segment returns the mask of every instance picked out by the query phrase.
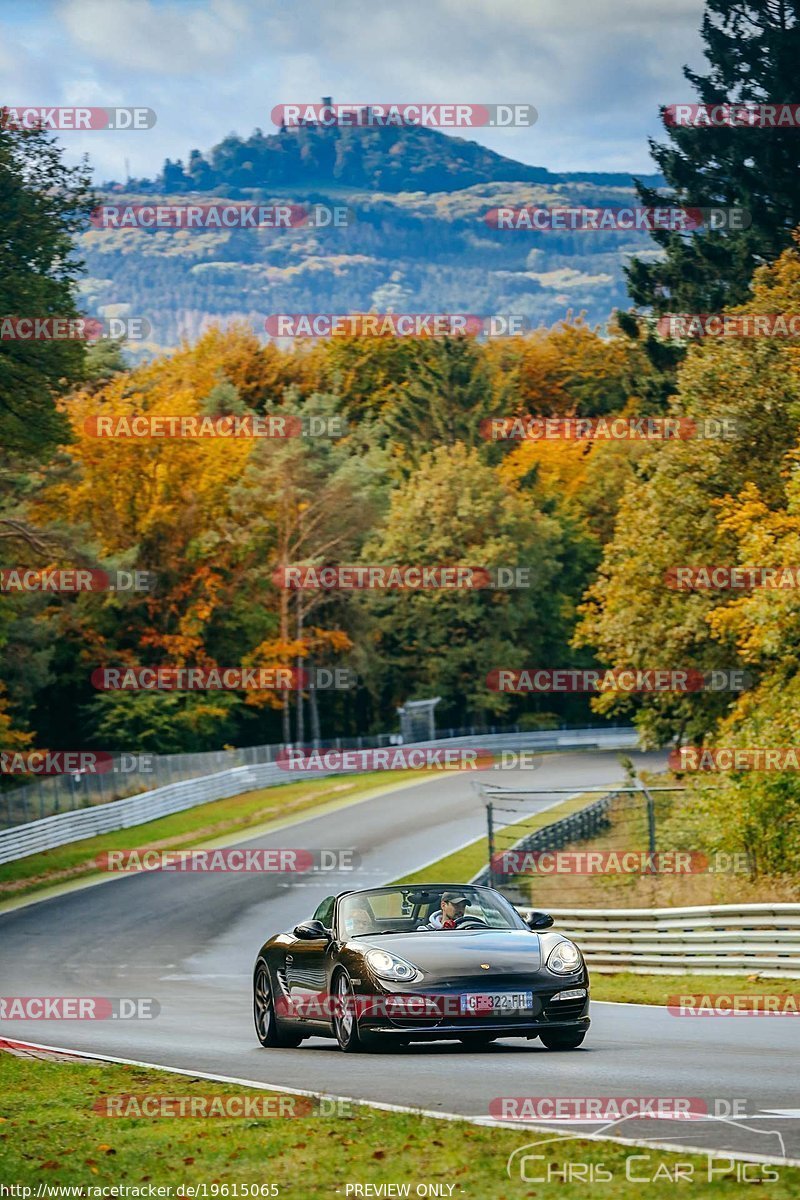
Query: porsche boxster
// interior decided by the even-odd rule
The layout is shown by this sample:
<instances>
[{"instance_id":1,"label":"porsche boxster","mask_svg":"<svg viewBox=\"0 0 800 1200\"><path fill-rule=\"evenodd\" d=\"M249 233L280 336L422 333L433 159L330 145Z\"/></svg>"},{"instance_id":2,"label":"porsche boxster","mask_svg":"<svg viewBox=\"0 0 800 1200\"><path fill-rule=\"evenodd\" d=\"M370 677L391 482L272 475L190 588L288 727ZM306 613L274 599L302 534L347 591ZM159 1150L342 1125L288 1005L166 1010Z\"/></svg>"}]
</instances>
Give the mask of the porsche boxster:
<instances>
[{"instance_id":1,"label":"porsche boxster","mask_svg":"<svg viewBox=\"0 0 800 1200\"><path fill-rule=\"evenodd\" d=\"M322 900L311 918L267 940L258 952L253 977L254 1020L258 1039L264 1047L295 1047L308 1037L334 1037L344 1052L354 1052L388 1043L456 1039L476 1049L502 1037L538 1038L548 1050L569 1050L581 1046L589 1026L589 976L581 952L571 940L550 929L554 921L548 914L533 912L526 921L498 891L477 885L424 884L388 886L341 893Z\"/></svg>"}]
</instances>

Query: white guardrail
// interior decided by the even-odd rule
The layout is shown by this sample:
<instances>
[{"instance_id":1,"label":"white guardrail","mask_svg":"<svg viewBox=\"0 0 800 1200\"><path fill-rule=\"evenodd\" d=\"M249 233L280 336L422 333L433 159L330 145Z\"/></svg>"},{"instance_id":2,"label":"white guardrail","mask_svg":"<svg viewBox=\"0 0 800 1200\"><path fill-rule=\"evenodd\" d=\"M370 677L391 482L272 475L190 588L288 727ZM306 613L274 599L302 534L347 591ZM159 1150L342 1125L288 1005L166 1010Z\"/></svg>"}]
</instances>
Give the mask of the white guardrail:
<instances>
[{"instance_id":1,"label":"white guardrail","mask_svg":"<svg viewBox=\"0 0 800 1200\"><path fill-rule=\"evenodd\" d=\"M155 819L213 801L293 781L319 777L336 772L287 771L274 763L238 767L195 779L184 780L109 803L57 814L0 831L0 865L72 842L146 823ZM415 743L415 747L473 745L490 750L550 750L576 748L630 749L638 746L638 736L634 728L586 729L541 731L454 738Z\"/></svg>"},{"instance_id":2,"label":"white guardrail","mask_svg":"<svg viewBox=\"0 0 800 1200\"><path fill-rule=\"evenodd\" d=\"M800 903L753 904L657 909L548 909L555 921L554 928L577 941L590 968L602 973L623 971L652 974L708 973L718 975L750 973L771 977L800 978ZM534 910L520 907L525 916Z\"/></svg>"}]
</instances>

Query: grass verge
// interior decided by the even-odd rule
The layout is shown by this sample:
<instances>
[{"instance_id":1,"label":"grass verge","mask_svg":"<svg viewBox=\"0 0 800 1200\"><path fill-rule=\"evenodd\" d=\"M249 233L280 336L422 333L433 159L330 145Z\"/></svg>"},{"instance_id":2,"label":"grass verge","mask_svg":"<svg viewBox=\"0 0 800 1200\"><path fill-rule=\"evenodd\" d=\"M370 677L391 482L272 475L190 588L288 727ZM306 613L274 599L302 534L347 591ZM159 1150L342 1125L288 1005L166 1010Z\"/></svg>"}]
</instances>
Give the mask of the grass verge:
<instances>
[{"instance_id":1,"label":"grass verge","mask_svg":"<svg viewBox=\"0 0 800 1200\"><path fill-rule=\"evenodd\" d=\"M532 1142L554 1138L550 1132L496 1129L352 1105L350 1115L281 1117L103 1117L93 1107L108 1097L154 1095L179 1097L240 1096L267 1098L271 1093L140 1068L94 1062L49 1062L0 1053L0 1178L6 1185L37 1186L82 1186L84 1196L92 1197L91 1188L126 1187L170 1186L172 1196L189 1195L187 1188L205 1184L208 1197L242 1195L242 1185L276 1185L275 1193L286 1199L404 1193L366 1190L365 1185L408 1185L412 1197L420 1184L441 1186L438 1195L497 1200L544 1194L522 1183L515 1158L516 1177L506 1175L508 1155ZM701 1155L620 1146L610 1142L570 1138L562 1147L550 1140L533 1174L583 1164L604 1168L602 1195L610 1200L634 1200L642 1185L626 1179L626 1158L637 1155L630 1174L652 1178L647 1195L654 1200L675 1196L675 1182L670 1179L678 1162L690 1165L693 1198L722 1200L742 1195L734 1166ZM789 1200L800 1195L800 1168L753 1166L751 1172L778 1173L769 1186L770 1200ZM576 1182L553 1178L561 1200L586 1200L586 1165ZM286 1102L302 1105L303 1098L283 1097ZM361 1193L346 1190L362 1184Z\"/></svg>"},{"instance_id":2,"label":"grass verge","mask_svg":"<svg viewBox=\"0 0 800 1200\"><path fill-rule=\"evenodd\" d=\"M622 972L611 974L599 974L595 971L591 975L591 995L593 1000L658 1005L667 1005L669 998L680 995L707 996L734 994L748 996L781 995L797 993L799 980L768 978L756 975L714 975L698 973L670 975L651 975Z\"/></svg>"},{"instance_id":3,"label":"grass verge","mask_svg":"<svg viewBox=\"0 0 800 1200\"><path fill-rule=\"evenodd\" d=\"M284 784L211 802L140 825L72 843L0 866L0 901L18 898L54 885L102 873L95 864L96 855L108 850L142 848L176 849L197 846L265 824L311 814L321 806L342 805L408 785L430 776L430 772L409 771L387 784L386 772L378 771L350 778L334 777Z\"/></svg>"}]
</instances>

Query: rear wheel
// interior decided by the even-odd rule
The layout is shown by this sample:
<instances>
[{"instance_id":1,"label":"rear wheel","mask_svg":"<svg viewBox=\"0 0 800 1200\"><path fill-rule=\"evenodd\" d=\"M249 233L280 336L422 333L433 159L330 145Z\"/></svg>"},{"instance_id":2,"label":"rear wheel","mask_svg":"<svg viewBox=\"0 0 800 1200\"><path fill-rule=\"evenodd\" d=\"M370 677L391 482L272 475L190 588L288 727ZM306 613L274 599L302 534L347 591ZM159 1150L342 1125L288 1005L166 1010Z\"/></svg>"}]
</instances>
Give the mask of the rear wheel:
<instances>
[{"instance_id":1,"label":"rear wheel","mask_svg":"<svg viewBox=\"0 0 800 1200\"><path fill-rule=\"evenodd\" d=\"M550 1050L569 1050L578 1048L584 1041L586 1034L586 1030L552 1030L540 1033L540 1038L545 1047Z\"/></svg>"},{"instance_id":2,"label":"rear wheel","mask_svg":"<svg viewBox=\"0 0 800 1200\"><path fill-rule=\"evenodd\" d=\"M303 1036L285 1031L280 1025L276 1015L268 969L264 960L259 960L255 971L253 996L254 1010L254 1020L258 1039L262 1046L270 1048L294 1048L300 1045Z\"/></svg>"}]
</instances>

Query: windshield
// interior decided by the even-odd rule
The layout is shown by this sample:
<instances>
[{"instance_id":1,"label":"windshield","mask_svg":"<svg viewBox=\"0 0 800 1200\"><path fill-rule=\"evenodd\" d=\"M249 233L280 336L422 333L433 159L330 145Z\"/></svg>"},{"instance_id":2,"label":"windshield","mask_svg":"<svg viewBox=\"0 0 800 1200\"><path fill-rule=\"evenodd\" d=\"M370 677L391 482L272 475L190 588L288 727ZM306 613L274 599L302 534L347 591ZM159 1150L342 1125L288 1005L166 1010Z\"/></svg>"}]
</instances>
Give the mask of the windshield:
<instances>
[{"instance_id":1,"label":"windshield","mask_svg":"<svg viewBox=\"0 0 800 1200\"><path fill-rule=\"evenodd\" d=\"M470 886L458 887L416 887L410 885L367 890L341 897L338 910L339 936L349 938L381 933L407 933L422 930L428 932L436 928L441 918L443 894L465 898L466 902L454 906L456 920L462 916L476 928L503 929L526 929L525 924L510 904L499 894L489 889ZM441 935L446 936L451 930L443 929Z\"/></svg>"}]
</instances>

